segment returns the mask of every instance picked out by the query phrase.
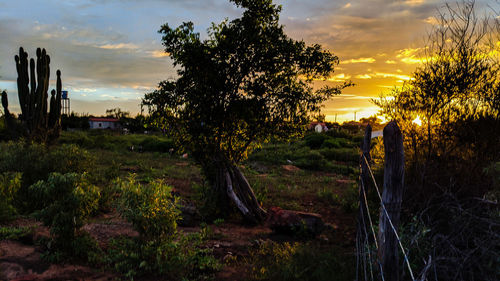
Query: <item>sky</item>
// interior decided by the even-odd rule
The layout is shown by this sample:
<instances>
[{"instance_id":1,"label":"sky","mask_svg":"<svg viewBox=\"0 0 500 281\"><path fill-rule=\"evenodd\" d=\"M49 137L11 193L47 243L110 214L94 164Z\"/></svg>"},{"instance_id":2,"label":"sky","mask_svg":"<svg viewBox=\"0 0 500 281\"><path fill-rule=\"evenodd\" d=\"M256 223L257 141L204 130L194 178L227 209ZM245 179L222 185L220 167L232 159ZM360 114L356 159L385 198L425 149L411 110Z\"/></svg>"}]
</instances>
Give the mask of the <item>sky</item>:
<instances>
[{"instance_id":1,"label":"sky","mask_svg":"<svg viewBox=\"0 0 500 281\"><path fill-rule=\"evenodd\" d=\"M8 90L10 111L18 112L15 62L14 57L22 45L32 58L37 47L44 47L51 57L51 78L55 78L55 69L62 69L63 90L69 91L72 111L97 115L103 115L107 109L119 107L136 115L140 110L140 102L144 94L154 89L159 81L176 77L176 71L169 57L164 54L159 31L161 25L168 23L171 28L191 20L202 37L206 39L206 30L212 22L220 22L226 18L230 20L241 16L242 11L227 0L47 0L0 0L0 89ZM436 22L435 17L446 2L435 0L281 0L274 2L283 6L280 21L285 27L285 31L291 38L304 41L308 44L318 43L339 57L340 63L332 76L326 81L317 84L336 84L351 80L356 86L345 89L342 94L326 102L322 111L328 121L346 121L370 116L377 112L377 108L370 100L399 86L409 79L418 64L420 51L424 48L426 35ZM476 0L477 10L486 13L492 9L498 11L499 3L494 0ZM53 79L50 88L56 87Z\"/></svg>"}]
</instances>

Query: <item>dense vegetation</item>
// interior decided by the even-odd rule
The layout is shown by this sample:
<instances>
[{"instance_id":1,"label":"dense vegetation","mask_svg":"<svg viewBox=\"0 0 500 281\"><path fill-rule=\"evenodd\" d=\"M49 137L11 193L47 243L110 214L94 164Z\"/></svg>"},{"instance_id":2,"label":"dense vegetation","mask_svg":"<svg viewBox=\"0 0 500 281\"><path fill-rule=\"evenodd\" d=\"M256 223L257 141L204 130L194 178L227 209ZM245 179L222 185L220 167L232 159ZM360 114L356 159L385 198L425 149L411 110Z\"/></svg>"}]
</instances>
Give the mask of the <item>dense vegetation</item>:
<instances>
[{"instance_id":1,"label":"dense vegetation","mask_svg":"<svg viewBox=\"0 0 500 281\"><path fill-rule=\"evenodd\" d=\"M498 44L500 23L497 18L481 18L475 15L474 1L465 1L456 5L447 5L438 16L439 22L430 34L429 43L422 56L426 59L414 72L411 79L403 87L394 90L387 96L375 101L385 116L398 122L404 132L406 168L406 197L403 204L406 210L406 221L412 230L413 242L410 247L415 249L412 258L420 261L430 254L433 259L432 268L435 278L441 280L497 280L500 275L498 264L499 226L498 202L500 191L497 179L500 162L500 61ZM422 121L421 126L412 121L418 117Z\"/></svg>"}]
</instances>

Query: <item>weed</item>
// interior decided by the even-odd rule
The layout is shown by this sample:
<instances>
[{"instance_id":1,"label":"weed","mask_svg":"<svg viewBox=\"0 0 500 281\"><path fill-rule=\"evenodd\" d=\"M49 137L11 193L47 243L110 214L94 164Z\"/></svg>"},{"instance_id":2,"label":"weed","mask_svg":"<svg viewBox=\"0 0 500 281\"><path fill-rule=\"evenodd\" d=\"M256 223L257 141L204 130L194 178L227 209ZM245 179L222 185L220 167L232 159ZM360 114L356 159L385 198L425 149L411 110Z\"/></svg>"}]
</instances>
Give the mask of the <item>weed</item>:
<instances>
[{"instance_id":1,"label":"weed","mask_svg":"<svg viewBox=\"0 0 500 281\"><path fill-rule=\"evenodd\" d=\"M140 234L142 238L148 241L162 241L172 239L176 232L177 225L177 221L180 217L180 212L178 208L178 198L171 195L171 188L160 181L153 181L147 186L142 186L136 182L133 176L126 181L117 180L116 184L120 187L121 195L118 206L119 212L128 220L132 223L134 227Z\"/></svg>"},{"instance_id":2,"label":"weed","mask_svg":"<svg viewBox=\"0 0 500 281\"><path fill-rule=\"evenodd\" d=\"M72 174L61 174L55 173L50 175L47 181L40 181L29 188L34 197L40 202L41 211L37 212L36 216L41 219L46 226L50 227L50 231L54 239L50 247L52 252L59 250L69 255L78 254L79 243L75 243L75 238L79 229L87 218L97 210L99 197L99 193L98 188L92 185L85 179L84 175Z\"/></svg>"},{"instance_id":3,"label":"weed","mask_svg":"<svg viewBox=\"0 0 500 281\"><path fill-rule=\"evenodd\" d=\"M298 280L302 280L306 281L311 280L332 280L333 276L337 280L354 280L352 267L354 267L353 257L346 255L341 257L334 251L330 250L326 251L311 243L302 244L298 243L291 244L287 242L281 244L267 240L260 244L259 248L250 252L250 258L249 262L252 267L251 276L253 280L284 280L289 281Z\"/></svg>"},{"instance_id":4,"label":"weed","mask_svg":"<svg viewBox=\"0 0 500 281\"><path fill-rule=\"evenodd\" d=\"M0 227L0 240L19 240L31 235L33 231L33 228L29 227Z\"/></svg>"}]
</instances>

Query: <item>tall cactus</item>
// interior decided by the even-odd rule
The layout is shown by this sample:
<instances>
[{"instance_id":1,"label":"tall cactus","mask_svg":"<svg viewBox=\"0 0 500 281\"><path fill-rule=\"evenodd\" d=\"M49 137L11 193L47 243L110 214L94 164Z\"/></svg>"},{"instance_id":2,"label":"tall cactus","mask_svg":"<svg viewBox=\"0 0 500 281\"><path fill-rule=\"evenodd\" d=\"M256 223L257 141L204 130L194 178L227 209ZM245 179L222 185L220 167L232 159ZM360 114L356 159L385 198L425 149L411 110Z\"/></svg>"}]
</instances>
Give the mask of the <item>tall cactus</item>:
<instances>
[{"instance_id":1,"label":"tall cactus","mask_svg":"<svg viewBox=\"0 0 500 281\"><path fill-rule=\"evenodd\" d=\"M28 55L21 46L19 50L19 55L15 56L16 67L18 75L17 81L19 102L21 110L20 119L24 135L30 139L39 142L50 142L60 135L61 102L62 86L60 70L57 70L57 81L56 90L52 90L50 102L50 112L47 112L49 108L47 103L50 74L50 58L45 49L38 48L36 52L36 63L32 57L29 62L29 73L28 70ZM2 102L5 112L8 112L8 103L6 95L2 95Z\"/></svg>"}]
</instances>

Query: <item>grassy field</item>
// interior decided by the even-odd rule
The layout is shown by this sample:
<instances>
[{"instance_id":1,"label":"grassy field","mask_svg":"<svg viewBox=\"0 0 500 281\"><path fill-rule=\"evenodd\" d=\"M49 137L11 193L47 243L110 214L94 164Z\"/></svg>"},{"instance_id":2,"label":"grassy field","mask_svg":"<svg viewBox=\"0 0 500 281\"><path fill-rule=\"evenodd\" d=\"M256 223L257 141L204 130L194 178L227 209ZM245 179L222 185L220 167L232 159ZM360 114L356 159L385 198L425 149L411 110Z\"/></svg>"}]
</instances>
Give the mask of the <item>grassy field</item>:
<instances>
[{"instance_id":1,"label":"grassy field","mask_svg":"<svg viewBox=\"0 0 500 281\"><path fill-rule=\"evenodd\" d=\"M241 168L265 209L276 206L286 209L318 213L329 226L323 233L315 238L275 234L265 225L253 226L244 224L238 214L223 218L208 216L210 206L205 203L210 192L197 165L189 157L183 158L169 138L158 135L121 135L110 132L90 132L64 132L56 147L71 146L88 154L89 163L81 170L89 183L96 186L99 191L99 206L92 210L79 231L88 233L95 243L90 248L96 255L69 260L69 264L84 266L123 279L131 278L148 280L160 278L154 275L163 272L162 277L177 275L172 279L201 280L330 280L332 276L337 276L334 280L352 280L355 269L354 257L355 215L357 208L357 169L359 136L344 134L340 137L332 133L328 135L311 134L296 142L287 144L268 144L253 152ZM171 187L171 193L178 196L183 205L194 206L200 216L194 225L177 227L180 236L167 242L153 240L144 245L134 240L142 236L137 220L126 222L120 210L123 194L127 191L122 186L131 186L132 190L137 186L155 186L159 181ZM60 263L61 259L49 254L50 250L40 242L36 242L45 227L37 222L37 216L19 212L13 219L2 224L2 242L16 240L24 245L32 245L41 255L41 263ZM176 257L175 262L169 258L151 261L140 255L166 248L178 250L167 251L171 257ZM123 256L124 252L136 253L139 257ZM31 232L36 239L24 239ZM161 222L155 222L161 226L148 224L148 227L162 227ZM188 262L196 264L194 269L189 267ZM183 268L176 271L167 268ZM139 205L140 212L146 212Z\"/></svg>"}]
</instances>

